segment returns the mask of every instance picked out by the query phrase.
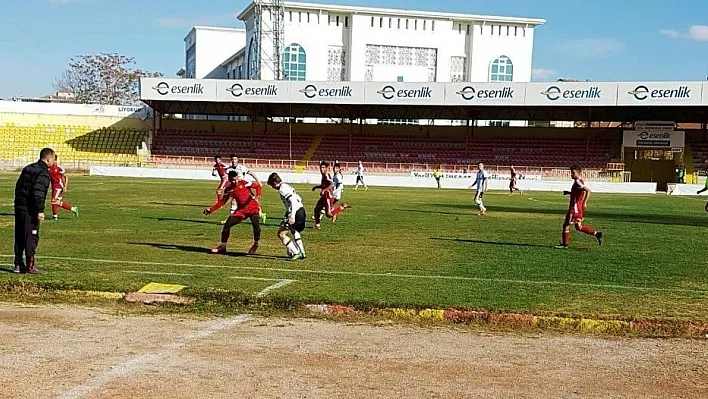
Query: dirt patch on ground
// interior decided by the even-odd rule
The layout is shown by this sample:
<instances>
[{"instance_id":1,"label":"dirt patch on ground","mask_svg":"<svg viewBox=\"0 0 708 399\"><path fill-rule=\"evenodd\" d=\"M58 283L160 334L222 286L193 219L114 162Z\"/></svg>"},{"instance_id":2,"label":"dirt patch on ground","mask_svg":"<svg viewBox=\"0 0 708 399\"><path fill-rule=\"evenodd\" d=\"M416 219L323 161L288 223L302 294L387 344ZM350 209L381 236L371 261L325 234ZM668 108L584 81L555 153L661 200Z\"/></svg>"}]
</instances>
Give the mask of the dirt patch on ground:
<instances>
[{"instance_id":1,"label":"dirt patch on ground","mask_svg":"<svg viewBox=\"0 0 708 399\"><path fill-rule=\"evenodd\" d=\"M355 325L318 320L294 320L251 317L200 319L171 316L124 316L109 311L79 307L0 305L0 398L83 398L142 397L199 398L228 397L275 398L528 397L691 397L708 398L708 340L607 339L571 336L529 336L483 333L447 329L389 325L383 326Z\"/></svg>"}]
</instances>

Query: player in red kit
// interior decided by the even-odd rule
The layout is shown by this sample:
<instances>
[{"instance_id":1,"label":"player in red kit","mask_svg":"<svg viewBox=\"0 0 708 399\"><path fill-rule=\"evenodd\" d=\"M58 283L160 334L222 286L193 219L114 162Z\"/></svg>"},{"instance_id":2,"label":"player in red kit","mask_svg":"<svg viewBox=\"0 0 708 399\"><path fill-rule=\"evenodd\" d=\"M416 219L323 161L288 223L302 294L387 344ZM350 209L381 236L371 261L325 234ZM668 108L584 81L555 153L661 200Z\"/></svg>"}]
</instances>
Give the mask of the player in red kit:
<instances>
[{"instance_id":1,"label":"player in red kit","mask_svg":"<svg viewBox=\"0 0 708 399\"><path fill-rule=\"evenodd\" d=\"M253 230L253 243L248 252L250 255L254 254L259 246L259 242L261 233L260 220L260 205L257 199L262 193L262 189L261 185L255 182L243 180L243 175L231 170L228 174L228 184L224 190L224 195L213 205L209 208L204 210L204 215L209 215L227 204L231 197L237 202L237 209L229 216L224 225L222 231L220 244L212 249L212 253L225 253L228 240L230 236L230 231L232 227L240 223L246 219L250 219Z\"/></svg>"},{"instance_id":2,"label":"player in red kit","mask_svg":"<svg viewBox=\"0 0 708 399\"><path fill-rule=\"evenodd\" d=\"M584 212L586 210L587 202L591 192L582 179L582 169L576 165L571 168L571 176L574 181L570 191L564 191L563 195L570 195L569 209L566 215L563 227L562 238L561 244L555 247L561 249L568 248L570 239L570 226L574 225L576 230L588 235L594 236L597 240L600 247L603 242L603 233L594 229L589 226L583 226Z\"/></svg>"},{"instance_id":3,"label":"player in red kit","mask_svg":"<svg viewBox=\"0 0 708 399\"><path fill-rule=\"evenodd\" d=\"M523 195L523 193L517 186L517 174L513 165L510 168L510 176L509 189L510 193L509 196L513 195L514 191L516 191Z\"/></svg>"},{"instance_id":4,"label":"player in red kit","mask_svg":"<svg viewBox=\"0 0 708 399\"><path fill-rule=\"evenodd\" d=\"M51 200L52 208L52 216L51 220L58 220L58 210L61 208L73 212L76 217L78 217L78 207L74 207L70 204L63 201L63 194L68 186L68 178L65 174L65 170L57 164L54 164L49 170L51 180L52 194Z\"/></svg>"},{"instance_id":5,"label":"player in red kit","mask_svg":"<svg viewBox=\"0 0 708 399\"><path fill-rule=\"evenodd\" d=\"M217 201L219 201L223 195L225 187L228 185L229 181L227 174L227 165L222 162L221 157L217 155L214 158L215 163L212 172L212 176L217 176L221 179L216 191Z\"/></svg>"},{"instance_id":6,"label":"player in red kit","mask_svg":"<svg viewBox=\"0 0 708 399\"><path fill-rule=\"evenodd\" d=\"M323 209L327 217L331 218L335 217L350 206L345 201L335 208L334 207L335 200L333 192L334 186L333 177L329 170L330 164L323 160L320 164L320 171L322 175L321 184L312 188L312 191L321 190L319 199L315 206L314 213L315 222L314 229L318 230L321 228L320 223L322 214L321 213Z\"/></svg>"}]
</instances>

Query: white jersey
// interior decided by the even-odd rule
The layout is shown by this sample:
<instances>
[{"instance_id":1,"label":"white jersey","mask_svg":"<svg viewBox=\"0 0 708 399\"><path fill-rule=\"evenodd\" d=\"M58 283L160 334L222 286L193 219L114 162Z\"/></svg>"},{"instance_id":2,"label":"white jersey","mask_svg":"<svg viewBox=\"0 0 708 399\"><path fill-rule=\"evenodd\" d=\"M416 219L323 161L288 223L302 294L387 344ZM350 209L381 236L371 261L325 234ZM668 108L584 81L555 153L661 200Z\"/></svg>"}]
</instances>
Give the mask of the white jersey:
<instances>
[{"instance_id":1,"label":"white jersey","mask_svg":"<svg viewBox=\"0 0 708 399\"><path fill-rule=\"evenodd\" d=\"M334 187L333 191L333 195L336 200L341 200L341 199L343 192L344 187L343 182L343 177L341 173L335 173L333 179Z\"/></svg>"},{"instance_id":2,"label":"white jersey","mask_svg":"<svg viewBox=\"0 0 708 399\"><path fill-rule=\"evenodd\" d=\"M278 191L282 201L286 209L286 217L290 218L295 219L295 215L297 211L303 207L302 199L295 191L291 186L286 183L281 183Z\"/></svg>"},{"instance_id":3,"label":"white jersey","mask_svg":"<svg viewBox=\"0 0 708 399\"><path fill-rule=\"evenodd\" d=\"M248 181L254 181L254 179L249 175L247 174L251 171L245 165L241 164L236 164L238 165L230 165L227 169L227 173L231 171L234 171Z\"/></svg>"},{"instance_id":4,"label":"white jersey","mask_svg":"<svg viewBox=\"0 0 708 399\"><path fill-rule=\"evenodd\" d=\"M364 175L364 166L361 164L360 163L357 169L356 175L359 177L363 177Z\"/></svg>"},{"instance_id":5,"label":"white jersey","mask_svg":"<svg viewBox=\"0 0 708 399\"><path fill-rule=\"evenodd\" d=\"M486 171L482 170L477 172L476 177L475 183L472 184L476 186L476 191L483 191L485 190L486 182L489 177L488 173Z\"/></svg>"}]
</instances>

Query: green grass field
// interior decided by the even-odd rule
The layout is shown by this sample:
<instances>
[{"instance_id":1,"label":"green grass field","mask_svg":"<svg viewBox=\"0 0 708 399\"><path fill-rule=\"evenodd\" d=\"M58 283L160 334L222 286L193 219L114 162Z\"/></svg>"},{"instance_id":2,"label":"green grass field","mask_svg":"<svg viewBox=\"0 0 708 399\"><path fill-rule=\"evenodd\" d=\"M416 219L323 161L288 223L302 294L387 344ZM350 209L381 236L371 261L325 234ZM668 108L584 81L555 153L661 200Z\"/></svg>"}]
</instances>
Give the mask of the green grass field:
<instances>
[{"instance_id":1,"label":"green grass field","mask_svg":"<svg viewBox=\"0 0 708 399\"><path fill-rule=\"evenodd\" d=\"M65 200L81 207L80 219L63 210L58 222L43 222L38 257L40 267L50 273L32 277L0 272L0 285L32 281L54 287L115 291L137 290L149 282L187 284L185 293L202 294L223 290L253 294L285 278L295 282L270 292L270 296L298 301L376 305L454 307L598 316L674 318L697 321L708 321L708 218L701 199L650 195L592 195L586 221L606 233L606 244L601 248L593 238L573 232L570 250L556 250L568 198L556 193L531 193L510 197L505 192L490 192L485 198L489 216L477 217L471 191L457 190L371 188L366 192L346 188L344 198L354 206L334 224L324 221L322 231L313 231L310 224L303 235L309 259L289 262L276 235L283 209L276 191L266 187L262 206L269 216L257 256L244 256L251 242L250 224L233 228L228 255L211 255L208 250L218 242L225 209L208 218L200 211L214 200L215 183L72 176ZM12 267L14 174L0 176L0 238L3 244L0 261L7 270ZM305 201L309 220L317 195L304 186L295 186Z\"/></svg>"}]
</instances>

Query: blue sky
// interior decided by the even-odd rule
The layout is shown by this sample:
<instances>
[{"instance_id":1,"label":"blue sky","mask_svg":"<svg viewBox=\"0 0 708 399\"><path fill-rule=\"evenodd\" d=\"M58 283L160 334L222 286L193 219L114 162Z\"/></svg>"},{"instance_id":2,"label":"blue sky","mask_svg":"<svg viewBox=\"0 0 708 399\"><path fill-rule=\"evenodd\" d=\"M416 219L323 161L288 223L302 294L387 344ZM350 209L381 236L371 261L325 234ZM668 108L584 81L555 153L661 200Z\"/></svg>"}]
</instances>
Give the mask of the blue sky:
<instances>
[{"instance_id":1,"label":"blue sky","mask_svg":"<svg viewBox=\"0 0 708 399\"><path fill-rule=\"evenodd\" d=\"M705 80L708 75L708 8L703 0L660 1L634 0L449 0L432 3L428 0L331 0L318 2L339 4L544 18L548 23L536 30L534 57L535 80L552 80L560 77L606 81L631 80ZM53 80L65 67L73 55L116 52L135 57L140 68L162 72L171 77L184 63L183 38L193 25L239 26L235 16L250 2L239 0L2 0L0 18L0 99L17 95L36 96L51 93Z\"/></svg>"}]
</instances>

